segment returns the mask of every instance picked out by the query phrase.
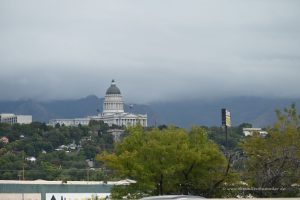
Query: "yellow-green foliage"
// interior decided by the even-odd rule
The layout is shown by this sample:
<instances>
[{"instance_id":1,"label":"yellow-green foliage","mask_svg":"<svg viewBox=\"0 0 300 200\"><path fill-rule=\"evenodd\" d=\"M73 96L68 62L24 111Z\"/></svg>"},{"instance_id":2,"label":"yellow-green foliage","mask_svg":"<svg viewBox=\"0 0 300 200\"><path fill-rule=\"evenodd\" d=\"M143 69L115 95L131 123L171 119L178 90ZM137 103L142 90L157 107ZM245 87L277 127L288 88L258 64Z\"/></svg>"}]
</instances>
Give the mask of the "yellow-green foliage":
<instances>
[{"instance_id":1,"label":"yellow-green foliage","mask_svg":"<svg viewBox=\"0 0 300 200\"><path fill-rule=\"evenodd\" d=\"M252 186L263 190L255 193L261 196L295 196L298 192L291 186L295 183L299 183L300 177L300 132L298 128L298 118L295 105L294 104L289 108L284 109L284 113L277 111L278 120L274 127L270 128L266 137L262 137L258 134L247 138L240 144L247 157L246 166L244 177L250 184ZM267 188L275 188L278 190L272 191L268 191Z\"/></svg>"}]
</instances>

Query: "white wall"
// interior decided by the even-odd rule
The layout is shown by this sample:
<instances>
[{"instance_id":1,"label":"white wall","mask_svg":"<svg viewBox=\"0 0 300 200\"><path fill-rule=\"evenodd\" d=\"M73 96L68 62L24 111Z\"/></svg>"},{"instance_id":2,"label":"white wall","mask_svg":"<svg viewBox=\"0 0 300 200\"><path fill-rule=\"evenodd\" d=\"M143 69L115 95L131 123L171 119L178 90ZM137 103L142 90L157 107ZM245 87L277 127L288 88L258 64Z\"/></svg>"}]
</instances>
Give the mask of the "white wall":
<instances>
[{"instance_id":1,"label":"white wall","mask_svg":"<svg viewBox=\"0 0 300 200\"><path fill-rule=\"evenodd\" d=\"M17 115L17 123L22 124L28 124L32 123L32 116L30 115Z\"/></svg>"}]
</instances>

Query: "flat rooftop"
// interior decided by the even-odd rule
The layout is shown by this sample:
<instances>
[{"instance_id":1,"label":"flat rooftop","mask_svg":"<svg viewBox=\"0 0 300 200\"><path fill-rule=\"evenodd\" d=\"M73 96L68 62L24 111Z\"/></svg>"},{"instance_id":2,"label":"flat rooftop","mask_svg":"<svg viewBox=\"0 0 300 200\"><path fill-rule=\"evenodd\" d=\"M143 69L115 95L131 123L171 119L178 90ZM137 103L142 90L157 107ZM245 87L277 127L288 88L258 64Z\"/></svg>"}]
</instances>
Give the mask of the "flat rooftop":
<instances>
[{"instance_id":1,"label":"flat rooftop","mask_svg":"<svg viewBox=\"0 0 300 200\"><path fill-rule=\"evenodd\" d=\"M128 185L135 182L134 180L126 179L125 180L115 181L106 181L108 182L100 181L69 181L65 182L61 181L56 181L38 180L0 180L0 184L25 184L44 185L62 185L60 184L69 185Z\"/></svg>"}]
</instances>

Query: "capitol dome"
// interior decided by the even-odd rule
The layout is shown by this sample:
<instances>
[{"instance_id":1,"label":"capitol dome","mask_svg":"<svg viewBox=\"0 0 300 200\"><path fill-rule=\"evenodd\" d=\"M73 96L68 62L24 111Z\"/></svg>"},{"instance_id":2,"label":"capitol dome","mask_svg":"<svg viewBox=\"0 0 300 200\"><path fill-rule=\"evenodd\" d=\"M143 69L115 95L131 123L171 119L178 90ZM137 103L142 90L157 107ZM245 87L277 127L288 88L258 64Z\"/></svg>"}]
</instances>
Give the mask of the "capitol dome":
<instances>
[{"instance_id":1,"label":"capitol dome","mask_svg":"<svg viewBox=\"0 0 300 200\"><path fill-rule=\"evenodd\" d=\"M106 94L106 95L113 94L121 94L120 90L116 85L114 80L112 80L111 86L107 89Z\"/></svg>"},{"instance_id":2,"label":"capitol dome","mask_svg":"<svg viewBox=\"0 0 300 200\"><path fill-rule=\"evenodd\" d=\"M103 104L103 113L104 115L109 114L120 113L124 113L123 102L120 90L116 85L114 80L112 80L111 85L107 90Z\"/></svg>"}]
</instances>

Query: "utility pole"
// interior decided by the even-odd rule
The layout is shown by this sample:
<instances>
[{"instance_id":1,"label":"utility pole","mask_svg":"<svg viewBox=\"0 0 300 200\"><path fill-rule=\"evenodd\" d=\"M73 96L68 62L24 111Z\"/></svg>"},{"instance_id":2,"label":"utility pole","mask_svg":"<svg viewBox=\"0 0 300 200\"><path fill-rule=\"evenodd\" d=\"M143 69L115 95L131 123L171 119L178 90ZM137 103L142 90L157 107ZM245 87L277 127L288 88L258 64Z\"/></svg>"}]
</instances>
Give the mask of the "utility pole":
<instances>
[{"instance_id":1,"label":"utility pole","mask_svg":"<svg viewBox=\"0 0 300 200\"><path fill-rule=\"evenodd\" d=\"M87 181L89 181L89 168L87 168Z\"/></svg>"},{"instance_id":2,"label":"utility pole","mask_svg":"<svg viewBox=\"0 0 300 200\"><path fill-rule=\"evenodd\" d=\"M22 176L24 181L25 179L25 172L24 168L25 162L24 164L25 160L25 156L23 154L23 159L22 172Z\"/></svg>"},{"instance_id":3,"label":"utility pole","mask_svg":"<svg viewBox=\"0 0 300 200\"><path fill-rule=\"evenodd\" d=\"M225 153L228 154L226 153L228 150L228 127L232 126L231 125L231 115L229 111L227 109L223 108L221 111L222 122L222 126L226 127L225 128Z\"/></svg>"},{"instance_id":4,"label":"utility pole","mask_svg":"<svg viewBox=\"0 0 300 200\"><path fill-rule=\"evenodd\" d=\"M229 126L225 125L225 147L227 151L228 149L228 127Z\"/></svg>"}]
</instances>

